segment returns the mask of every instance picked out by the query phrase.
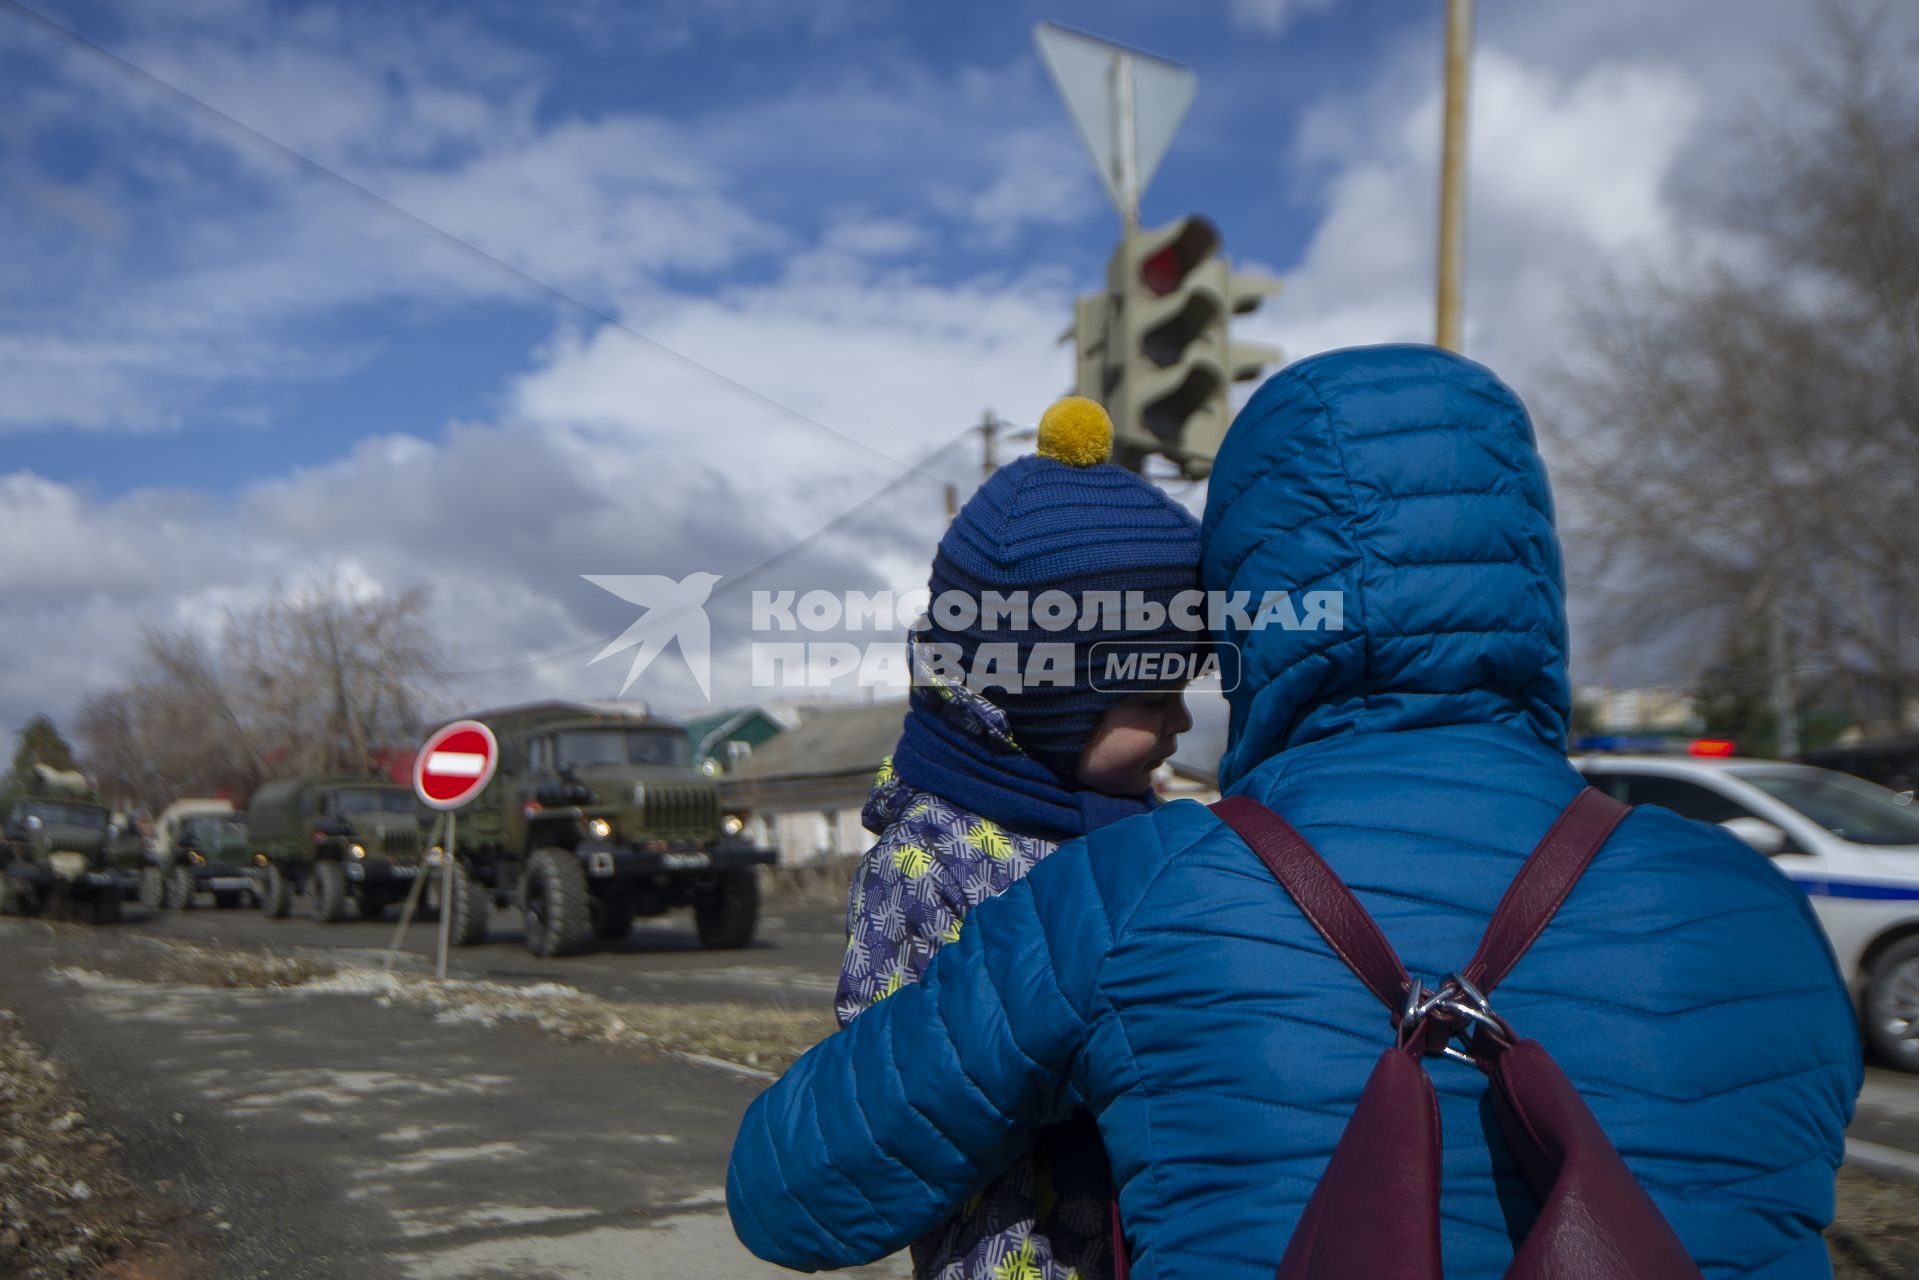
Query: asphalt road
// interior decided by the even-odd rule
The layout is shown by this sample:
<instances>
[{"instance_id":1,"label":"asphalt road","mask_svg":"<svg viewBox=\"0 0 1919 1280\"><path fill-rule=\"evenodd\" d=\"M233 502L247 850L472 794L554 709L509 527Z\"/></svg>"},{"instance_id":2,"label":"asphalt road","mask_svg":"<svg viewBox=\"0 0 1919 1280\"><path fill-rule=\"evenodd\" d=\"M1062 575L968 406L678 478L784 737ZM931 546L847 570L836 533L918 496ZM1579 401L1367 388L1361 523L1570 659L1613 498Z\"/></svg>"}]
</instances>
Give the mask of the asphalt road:
<instances>
[{"instance_id":1,"label":"asphalt road","mask_svg":"<svg viewBox=\"0 0 1919 1280\"><path fill-rule=\"evenodd\" d=\"M252 910L149 913L133 908L126 926L96 930L0 920L0 999L23 1015L29 1034L68 1069L96 1123L120 1135L135 1177L180 1204L207 1208L229 1226L213 1276L313 1280L546 1280L686 1274L725 1280L781 1274L750 1258L734 1240L723 1209L723 1166L740 1113L765 1080L664 1054L554 1039L524 1025L436 1017L357 994L174 986L135 981L156 936L231 946L326 951L349 963L378 957L394 932L392 923L269 920ZM606 998L661 1003L739 999L820 1010L829 1001L843 944L838 908L770 903L756 945L733 953L704 951L684 914L638 924L626 940L583 956L543 961L525 952L513 916L497 912L488 945L451 952L453 975L509 985L557 981ZM1919 1167L1919 1078L1871 1068L1852 1136L1869 1158ZM414 971L431 964L436 932L419 921L404 942ZM897 1258L858 1275L903 1277Z\"/></svg>"},{"instance_id":2,"label":"asphalt road","mask_svg":"<svg viewBox=\"0 0 1919 1280\"><path fill-rule=\"evenodd\" d=\"M736 1243L723 1207L724 1164L740 1115L764 1079L666 1054L555 1039L523 1025L431 1016L359 993L176 986L129 979L151 965L150 931L217 936L218 930L259 928L258 918L208 916L105 930L0 920L0 999L20 1013L28 1033L67 1071L92 1125L120 1136L130 1176L174 1205L210 1212L223 1244L204 1274L223 1280L604 1280L683 1275L739 1280L785 1274L752 1258ZM664 945L647 954L672 973L694 954ZM892 1260L852 1274L898 1280L908 1269ZM335 928L342 945L367 946L368 925Z\"/></svg>"},{"instance_id":3,"label":"asphalt road","mask_svg":"<svg viewBox=\"0 0 1919 1280\"><path fill-rule=\"evenodd\" d=\"M845 943L843 908L769 903L753 945L737 951L708 951L698 942L688 910L637 922L625 940L562 959L542 959L525 950L520 919L509 909L494 912L486 945L449 951L449 973L465 977L510 981L559 981L605 998L665 1000L764 999L790 1008L829 1008ZM169 911L154 914L129 903L127 927L178 940L245 946L297 947L347 951L359 957L386 949L397 925L397 907L388 922L346 921L328 926L298 915L302 902L296 899L294 915L275 921L252 909ZM406 933L401 950L431 961L437 950L437 925L416 919Z\"/></svg>"},{"instance_id":4,"label":"asphalt road","mask_svg":"<svg viewBox=\"0 0 1919 1280\"><path fill-rule=\"evenodd\" d=\"M844 943L843 913L836 907L771 902L754 945L737 952L710 952L700 946L687 911L637 923L626 939L581 956L545 961L525 951L520 923L512 911L495 912L486 945L449 951L449 972L458 976L508 981L558 981L607 998L673 1002L690 1000L757 999L797 1008L819 1008L830 1002ZM200 910L152 915L132 909L131 926L166 937L234 945L321 948L364 955L385 951L395 925L353 920L329 926L297 916L272 921L253 910ZM1893 1164L1905 1157L1919 1173L1919 1077L1869 1065L1852 1134L1868 1158L1883 1153ZM402 949L429 961L435 954L436 936L433 924L421 921L410 927Z\"/></svg>"}]
</instances>

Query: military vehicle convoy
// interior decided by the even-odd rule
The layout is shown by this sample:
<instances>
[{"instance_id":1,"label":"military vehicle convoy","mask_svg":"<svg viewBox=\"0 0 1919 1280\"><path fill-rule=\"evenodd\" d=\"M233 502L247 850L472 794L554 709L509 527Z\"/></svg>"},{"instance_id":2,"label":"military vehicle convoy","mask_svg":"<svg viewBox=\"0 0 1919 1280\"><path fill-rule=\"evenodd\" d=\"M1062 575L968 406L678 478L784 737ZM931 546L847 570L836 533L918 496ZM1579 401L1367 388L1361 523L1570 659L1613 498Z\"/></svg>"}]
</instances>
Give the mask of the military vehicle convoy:
<instances>
[{"instance_id":1,"label":"military vehicle convoy","mask_svg":"<svg viewBox=\"0 0 1919 1280\"><path fill-rule=\"evenodd\" d=\"M9 798L0 817L0 914L43 914L107 923L118 921L131 876L111 861L108 844L113 834L108 812L81 773L35 764L30 786Z\"/></svg>"},{"instance_id":2,"label":"military vehicle convoy","mask_svg":"<svg viewBox=\"0 0 1919 1280\"><path fill-rule=\"evenodd\" d=\"M211 893L217 908L237 907L256 894L256 877L245 815L234 810L231 801L214 798L183 798L170 804L155 822L155 850L140 875L139 899L150 908L192 909L200 892Z\"/></svg>"},{"instance_id":3,"label":"military vehicle convoy","mask_svg":"<svg viewBox=\"0 0 1919 1280\"><path fill-rule=\"evenodd\" d=\"M316 922L333 923L346 919L349 904L365 920L382 920L388 906L405 897L425 862L419 810L410 787L364 778L334 776L296 778L267 783L255 791L248 804L248 836L256 865L254 895L268 917L285 917L292 909L295 897L304 893L307 912Z\"/></svg>"},{"instance_id":4,"label":"military vehicle convoy","mask_svg":"<svg viewBox=\"0 0 1919 1280\"><path fill-rule=\"evenodd\" d=\"M774 862L775 854L742 838L744 818L723 812L714 768L694 765L685 731L668 721L567 703L542 703L478 713L501 743L499 768L485 790L458 815L458 849L452 872L450 936L458 946L483 943L491 904L517 905L524 918L526 947L539 956L565 956L626 935L634 919L691 906L700 940L709 948L739 948L751 943L759 911L758 865Z\"/></svg>"}]
</instances>

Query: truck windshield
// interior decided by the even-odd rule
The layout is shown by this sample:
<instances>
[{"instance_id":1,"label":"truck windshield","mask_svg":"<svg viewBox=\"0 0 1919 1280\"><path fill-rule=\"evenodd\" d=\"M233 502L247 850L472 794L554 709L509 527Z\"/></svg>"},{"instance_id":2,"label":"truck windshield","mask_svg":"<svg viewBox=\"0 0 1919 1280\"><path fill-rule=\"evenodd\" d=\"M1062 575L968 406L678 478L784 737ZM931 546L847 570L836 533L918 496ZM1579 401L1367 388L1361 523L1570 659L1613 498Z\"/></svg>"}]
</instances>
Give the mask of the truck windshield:
<instances>
[{"instance_id":1,"label":"truck windshield","mask_svg":"<svg viewBox=\"0 0 1919 1280\"><path fill-rule=\"evenodd\" d=\"M38 802L28 806L26 811L29 816L38 816L44 823L74 826L95 830L103 830L107 823L107 813L105 809L89 805L51 802Z\"/></svg>"},{"instance_id":2,"label":"truck windshield","mask_svg":"<svg viewBox=\"0 0 1919 1280\"><path fill-rule=\"evenodd\" d=\"M1919 845L1919 813L1909 799L1849 775L1806 766L1802 768L1733 769L1738 777L1793 808L1841 839L1865 845Z\"/></svg>"},{"instance_id":3,"label":"truck windshield","mask_svg":"<svg viewBox=\"0 0 1919 1280\"><path fill-rule=\"evenodd\" d=\"M339 813L367 813L382 811L393 813L410 813L415 805L411 792L401 791L352 790L337 793L336 808Z\"/></svg>"},{"instance_id":4,"label":"truck windshield","mask_svg":"<svg viewBox=\"0 0 1919 1280\"><path fill-rule=\"evenodd\" d=\"M562 766L583 767L628 765L679 765L687 763L688 756L684 734L672 729L625 729L610 728L559 732L556 736L556 759Z\"/></svg>"}]
</instances>

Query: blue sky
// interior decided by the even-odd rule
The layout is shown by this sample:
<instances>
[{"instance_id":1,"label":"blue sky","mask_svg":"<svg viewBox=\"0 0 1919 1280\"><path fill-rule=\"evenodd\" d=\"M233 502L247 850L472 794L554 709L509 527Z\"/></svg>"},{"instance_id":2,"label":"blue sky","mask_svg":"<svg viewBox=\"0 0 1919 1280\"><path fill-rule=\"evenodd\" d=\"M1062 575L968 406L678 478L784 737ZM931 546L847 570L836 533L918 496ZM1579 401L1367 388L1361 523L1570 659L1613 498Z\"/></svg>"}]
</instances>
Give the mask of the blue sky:
<instances>
[{"instance_id":1,"label":"blue sky","mask_svg":"<svg viewBox=\"0 0 1919 1280\"><path fill-rule=\"evenodd\" d=\"M1144 205L1149 222L1204 208L1241 254L1272 263L1296 260L1322 209L1322 194L1266 145L1249 152L1245 141L1290 134L1309 104L1409 43L1436 39L1437 24L1410 4L1354 3L1302 16L1281 40L1249 38L1224 9L1176 19L1160 6L1001 9L986 23L973 12L923 6L687 6L679 13L582 5L571 21L518 6L451 6L395 21L390 6L248 10L235 39L233 12L210 5L200 20L164 23L121 5L44 5L40 11L67 28L377 192L397 157L415 174L457 172L500 142L488 125L549 133L619 118L669 123L695 154L710 145L728 201L759 226L717 253L699 236L685 262L667 244L647 268L650 284L693 293L770 280L799 249L849 217L910 222L927 238L900 266L936 285L1047 269L1090 285L1108 252L1112 216L1034 53L1030 29L1042 16L1086 25L1193 65L1204 88ZM449 420L498 412L506 376L527 369L540 336L567 310L499 270L487 297L365 285L363 297L277 309L263 338L299 347L298 359L220 362L215 376L192 378L161 362L138 397L109 408L20 407L12 424L15 465L107 495L156 484L223 489L335 456L375 423L433 439ZM305 270L378 271L356 248L356 230L394 251L444 252L427 231L284 161L267 142L220 128L149 83L14 15L5 30L1 67L32 115L11 163L54 191L11 207L7 221L53 269L29 273L15 297L35 319L81 336L101 331L101 303L147 285L150 305L194 305L179 276L206 269L212 233L267 236L292 205L316 199L337 205L338 237L298 251ZM415 130L427 109L402 105L431 91L524 102L395 148L370 125L382 117ZM357 90L389 101L348 106L339 127L278 128L317 96L326 110ZM907 101L952 132L904 138L872 117ZM63 426L121 427L129 438L106 456ZM587 272L554 284L607 310L614 295ZM803 103L802 127L783 129L782 110ZM475 238L517 266L509 241ZM228 64L210 69L194 52L211 48ZM353 76L325 64L368 58ZM293 72L274 83L274 61Z\"/></svg>"},{"instance_id":2,"label":"blue sky","mask_svg":"<svg viewBox=\"0 0 1919 1280\"><path fill-rule=\"evenodd\" d=\"M978 463L962 432L987 407L1030 422L1070 377L1057 336L1101 272L1117 221L1032 46L1036 21L1060 20L1189 64L1199 97L1144 201L1149 223L1197 210L1215 218L1235 259L1285 276L1288 288L1244 329L1299 356L1332 346L1430 336L1441 5L1399 0L1207 0L1184 4L934 6L906 3L263 4L205 0L163 6L32 0L28 8L141 70L134 71L0 3L0 234L15 250L0 261L0 585L0 729L120 679L140 625L198 625L271 589L327 577L370 586L428 585L460 620L446 641L455 668L488 673L445 684L448 707L546 692L608 696L622 673L574 655L629 619L580 574L731 572L805 539L777 586L915 586L940 528L940 481L970 486ZM1778 99L1782 48L1810 40L1813 6L1784 0L1481 2L1476 66L1467 345L1553 414L1551 370L1569 354L1569 302L1600 274L1657 269L1730 243L1705 212L1744 119ZM663 670L644 695L683 707L688 687ZM276 143L378 195L377 201L311 171ZM940 449L918 477L901 465Z\"/></svg>"}]
</instances>

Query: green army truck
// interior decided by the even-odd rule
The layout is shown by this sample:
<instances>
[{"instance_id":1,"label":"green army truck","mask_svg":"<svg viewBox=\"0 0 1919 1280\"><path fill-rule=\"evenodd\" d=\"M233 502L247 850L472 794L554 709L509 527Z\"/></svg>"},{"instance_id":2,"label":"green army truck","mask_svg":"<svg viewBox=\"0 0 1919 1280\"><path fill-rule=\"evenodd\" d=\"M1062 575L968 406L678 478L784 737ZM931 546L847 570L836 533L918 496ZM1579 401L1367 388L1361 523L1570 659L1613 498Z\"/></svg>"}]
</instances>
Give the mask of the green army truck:
<instances>
[{"instance_id":1,"label":"green army truck","mask_svg":"<svg viewBox=\"0 0 1919 1280\"><path fill-rule=\"evenodd\" d=\"M743 838L744 815L724 813L713 765L693 763L687 735L679 725L641 715L568 703L542 703L478 713L500 742L500 765L486 789L458 815L459 846L452 873L450 935L459 946L484 942L491 905L517 905L524 921L526 947L541 957L567 955L626 936L634 919L691 906L699 938L709 948L740 948L752 942L759 911L758 867L776 856Z\"/></svg>"},{"instance_id":2,"label":"green army truck","mask_svg":"<svg viewBox=\"0 0 1919 1280\"><path fill-rule=\"evenodd\" d=\"M200 893L210 893L217 908L234 908L256 895L256 873L245 813L235 811L230 801L216 798L182 798L167 806L156 822L155 850L141 874L140 899L148 908L192 909Z\"/></svg>"},{"instance_id":3,"label":"green army truck","mask_svg":"<svg viewBox=\"0 0 1919 1280\"><path fill-rule=\"evenodd\" d=\"M0 914L38 914L108 923L119 921L130 877L112 862L108 845L113 834L108 807L99 802L85 778L76 772L35 764L29 786L8 798L0 815Z\"/></svg>"},{"instance_id":4,"label":"green army truck","mask_svg":"<svg viewBox=\"0 0 1919 1280\"><path fill-rule=\"evenodd\" d=\"M291 912L296 896L304 895L307 913L316 921L333 924L345 919L349 903L363 920L381 920L388 906L405 898L425 862L419 809L410 788L381 780L333 776L296 778L270 782L256 789L248 804L248 837L253 853L256 898L267 917L282 918Z\"/></svg>"}]
</instances>

